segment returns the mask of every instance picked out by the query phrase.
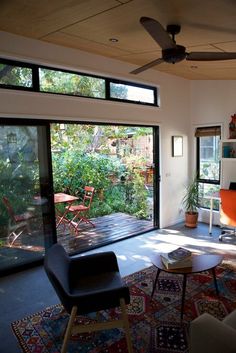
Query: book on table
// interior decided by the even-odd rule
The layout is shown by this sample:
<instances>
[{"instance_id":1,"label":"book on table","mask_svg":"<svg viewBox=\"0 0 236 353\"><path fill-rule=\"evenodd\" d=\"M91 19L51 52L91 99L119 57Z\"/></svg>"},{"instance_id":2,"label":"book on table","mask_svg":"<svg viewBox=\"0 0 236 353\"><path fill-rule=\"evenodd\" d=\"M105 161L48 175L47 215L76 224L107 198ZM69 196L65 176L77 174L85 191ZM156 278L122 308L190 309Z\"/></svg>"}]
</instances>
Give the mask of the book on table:
<instances>
[{"instance_id":1,"label":"book on table","mask_svg":"<svg viewBox=\"0 0 236 353\"><path fill-rule=\"evenodd\" d=\"M183 268L192 267L192 260L191 256L188 256L188 257L181 260L179 260L173 259L169 257L168 253L164 253L166 254L160 254L161 259L164 265L167 269L174 269Z\"/></svg>"},{"instance_id":2,"label":"book on table","mask_svg":"<svg viewBox=\"0 0 236 353\"><path fill-rule=\"evenodd\" d=\"M168 257L171 259L176 260L183 260L191 257L192 254L191 251L182 247L178 247L178 248L168 253Z\"/></svg>"}]
</instances>

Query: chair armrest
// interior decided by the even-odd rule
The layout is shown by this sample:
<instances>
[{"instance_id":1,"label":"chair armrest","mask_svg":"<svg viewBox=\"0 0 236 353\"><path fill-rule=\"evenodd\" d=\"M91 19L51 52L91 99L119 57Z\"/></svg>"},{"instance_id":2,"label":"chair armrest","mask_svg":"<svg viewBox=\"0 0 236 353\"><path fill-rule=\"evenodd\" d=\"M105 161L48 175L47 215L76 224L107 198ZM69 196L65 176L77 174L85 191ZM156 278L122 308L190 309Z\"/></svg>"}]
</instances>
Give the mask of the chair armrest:
<instances>
[{"instance_id":1,"label":"chair armrest","mask_svg":"<svg viewBox=\"0 0 236 353\"><path fill-rule=\"evenodd\" d=\"M116 256L114 252L102 252L104 253L99 253L88 255L76 257L71 257L70 268L70 278L73 278L73 276L86 276L91 274L94 275L101 273L108 272L119 272L119 269Z\"/></svg>"},{"instance_id":2,"label":"chair armrest","mask_svg":"<svg viewBox=\"0 0 236 353\"><path fill-rule=\"evenodd\" d=\"M212 316L206 313L205 313L200 316L191 322L190 329L190 353L235 353L236 341L236 331L222 322L218 320Z\"/></svg>"},{"instance_id":3,"label":"chair armrest","mask_svg":"<svg viewBox=\"0 0 236 353\"><path fill-rule=\"evenodd\" d=\"M69 280L69 276L70 258L67 254L63 247L59 244L54 244L51 248L47 249L44 260L44 267L47 275L57 294L63 303L65 297L69 295L70 293Z\"/></svg>"}]
</instances>

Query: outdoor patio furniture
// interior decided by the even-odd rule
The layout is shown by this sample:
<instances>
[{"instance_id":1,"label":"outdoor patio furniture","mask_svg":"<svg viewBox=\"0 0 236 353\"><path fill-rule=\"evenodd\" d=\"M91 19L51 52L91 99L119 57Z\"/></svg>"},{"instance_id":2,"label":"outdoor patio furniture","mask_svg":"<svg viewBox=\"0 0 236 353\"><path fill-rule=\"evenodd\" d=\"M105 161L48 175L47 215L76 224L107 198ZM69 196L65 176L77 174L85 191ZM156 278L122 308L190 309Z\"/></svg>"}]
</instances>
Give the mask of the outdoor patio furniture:
<instances>
[{"instance_id":1,"label":"outdoor patio furniture","mask_svg":"<svg viewBox=\"0 0 236 353\"><path fill-rule=\"evenodd\" d=\"M55 244L47 250L44 263L45 270L61 302L65 309L70 315L65 334L64 335L64 341L62 346L61 353L67 352L67 347L71 334L76 334L120 327L124 328L129 353L133 353L130 335L128 317L126 311L126 304L129 304L130 300L129 288L122 281L119 270L116 255L112 252L106 252L77 257L69 257L61 244ZM99 320L98 312L104 310L117 307L121 307L121 318L117 320ZM75 324L75 319L77 315L83 315L97 311L97 318L96 322Z\"/></svg>"},{"instance_id":2,"label":"outdoor patio furniture","mask_svg":"<svg viewBox=\"0 0 236 353\"><path fill-rule=\"evenodd\" d=\"M68 211L69 212L73 213L74 217L72 219L70 223L75 229L77 232L80 223L83 222L90 224L94 227L96 226L87 218L87 214L90 209L94 194L95 189L93 188L95 187L85 186L84 188L84 192L83 203L81 204L75 205L71 205L66 207ZM79 219L78 223L75 221Z\"/></svg>"},{"instance_id":3,"label":"outdoor patio furniture","mask_svg":"<svg viewBox=\"0 0 236 353\"><path fill-rule=\"evenodd\" d=\"M78 197L71 195L63 193L58 193L54 194L54 201L55 205L57 205L61 203L66 204L69 206L65 207L64 211L59 210L57 206L56 209L56 220L57 220L56 224L56 228L58 228L62 223L65 227L66 224L70 224L70 220L68 218L67 220L68 207L70 207L74 201L78 200Z\"/></svg>"},{"instance_id":4,"label":"outdoor patio furniture","mask_svg":"<svg viewBox=\"0 0 236 353\"><path fill-rule=\"evenodd\" d=\"M20 235L26 230L28 234L31 234L31 231L29 222L33 217L34 219L34 214L31 212L25 212L21 214L15 214L14 210L9 200L6 196L3 196L2 200L7 210L9 216L8 229L8 239L9 245L13 245L13 244Z\"/></svg>"}]
</instances>

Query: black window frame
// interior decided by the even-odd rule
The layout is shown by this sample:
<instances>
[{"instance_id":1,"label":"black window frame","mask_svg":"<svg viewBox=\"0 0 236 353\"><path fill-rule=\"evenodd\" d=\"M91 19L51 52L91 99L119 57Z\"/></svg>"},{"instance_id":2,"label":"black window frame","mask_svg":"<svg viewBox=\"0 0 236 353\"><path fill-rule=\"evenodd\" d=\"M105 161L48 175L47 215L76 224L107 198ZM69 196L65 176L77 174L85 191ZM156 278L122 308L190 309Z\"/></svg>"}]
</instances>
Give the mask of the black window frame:
<instances>
[{"instance_id":1,"label":"black window frame","mask_svg":"<svg viewBox=\"0 0 236 353\"><path fill-rule=\"evenodd\" d=\"M36 66L29 63L16 61L12 60L4 59L1 58L0 60L0 64L3 64L11 66L26 68L28 68L32 70L32 86L30 87L24 86L20 86L8 84L1 84L0 82L0 88L9 89L19 90L30 91L37 91L37 73Z\"/></svg>"},{"instance_id":2,"label":"black window frame","mask_svg":"<svg viewBox=\"0 0 236 353\"><path fill-rule=\"evenodd\" d=\"M98 75L90 74L78 71L66 69L50 66L40 65L33 63L23 62L19 61L0 58L0 64L4 64L14 66L30 68L32 71L32 87L19 86L11 85L0 84L0 88L9 89L38 92L42 94L52 94L84 98L96 99L105 101L106 100L115 102L136 104L137 105L143 105L147 106L158 107L158 88L154 86L132 82L133 81L120 80L115 78L111 78ZM62 93L58 92L42 91L40 89L39 68L51 70L54 71L58 71L76 75L97 78L105 81L105 98L88 96L76 94ZM153 91L154 101L153 103L132 100L126 99L122 99L111 97L111 92L110 87L111 83L121 84L135 87L148 89Z\"/></svg>"},{"instance_id":3,"label":"black window frame","mask_svg":"<svg viewBox=\"0 0 236 353\"><path fill-rule=\"evenodd\" d=\"M51 67L39 65L40 66L37 66L38 71L39 87L39 92L41 93L54 94L59 95L76 97L85 98L89 98L102 100L106 100L106 81L104 77L99 76L91 74L87 74L71 70L62 69L58 68ZM104 98L100 97L87 96L78 94L73 94L60 92L42 91L41 92L40 85L40 80L39 73L39 69L44 69L52 71L56 71L70 74L75 75L89 77L100 79L105 81L105 96Z\"/></svg>"},{"instance_id":4,"label":"black window frame","mask_svg":"<svg viewBox=\"0 0 236 353\"><path fill-rule=\"evenodd\" d=\"M198 184L218 185L220 185L221 181L221 162L219 158L219 176L218 180L206 179L200 178L200 138L204 136L196 136L196 176ZM213 125L215 126L210 126L209 129L219 128L221 132L221 126L219 125ZM200 205L201 208L204 208L209 209L209 207L202 206ZM195 130L200 129L201 129L201 127L199 127ZM207 130L207 127L203 127L203 128ZM218 210L218 209L214 207L214 210ZM207 135L210 136L215 136L213 135ZM221 140L221 136L220 134L220 138Z\"/></svg>"},{"instance_id":5,"label":"black window frame","mask_svg":"<svg viewBox=\"0 0 236 353\"><path fill-rule=\"evenodd\" d=\"M149 86L144 84L137 84L133 82L115 79L110 79L112 78L108 79L109 90L108 94L109 98L109 100L121 102L128 102L138 104L146 105L157 106L157 88L153 86ZM153 103L144 102L133 100L123 99L112 97L111 96L111 88L110 88L112 83L117 84L125 85L134 87L148 89L153 91L154 101Z\"/></svg>"}]
</instances>

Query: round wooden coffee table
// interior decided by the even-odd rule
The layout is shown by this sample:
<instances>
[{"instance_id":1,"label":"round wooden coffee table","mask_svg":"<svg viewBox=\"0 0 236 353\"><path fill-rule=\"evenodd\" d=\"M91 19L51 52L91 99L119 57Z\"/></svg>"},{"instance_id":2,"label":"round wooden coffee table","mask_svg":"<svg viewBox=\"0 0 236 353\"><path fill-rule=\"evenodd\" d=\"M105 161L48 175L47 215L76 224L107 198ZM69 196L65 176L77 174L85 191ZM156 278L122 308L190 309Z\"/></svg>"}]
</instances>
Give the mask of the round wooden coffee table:
<instances>
[{"instance_id":1,"label":"round wooden coffee table","mask_svg":"<svg viewBox=\"0 0 236 353\"><path fill-rule=\"evenodd\" d=\"M152 257L152 261L153 265L157 268L157 272L152 291L151 297L153 297L160 272L163 271L170 273L183 275L182 301L181 306L181 321L183 318L184 306L186 286L187 276L188 274L199 273L205 271L211 271L213 276L216 292L218 296L219 292L216 277L215 270L216 266L217 266L223 261L223 256L219 255L210 254L198 255L192 254L192 266L187 268L167 269L163 263L159 254L157 254Z\"/></svg>"}]
</instances>

